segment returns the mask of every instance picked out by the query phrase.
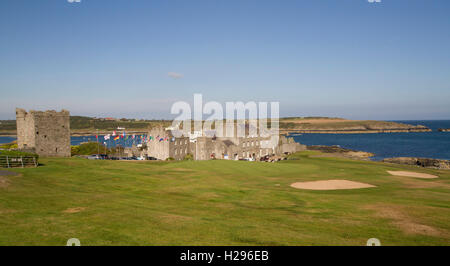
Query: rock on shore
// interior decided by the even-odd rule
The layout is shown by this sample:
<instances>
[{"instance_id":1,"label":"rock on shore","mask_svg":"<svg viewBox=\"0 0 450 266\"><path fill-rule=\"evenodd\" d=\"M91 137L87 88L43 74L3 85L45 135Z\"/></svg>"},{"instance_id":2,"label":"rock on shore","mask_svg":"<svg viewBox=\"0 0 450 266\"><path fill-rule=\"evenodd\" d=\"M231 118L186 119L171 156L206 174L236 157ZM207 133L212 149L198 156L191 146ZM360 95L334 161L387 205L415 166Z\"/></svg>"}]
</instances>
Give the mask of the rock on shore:
<instances>
[{"instance_id":1,"label":"rock on shore","mask_svg":"<svg viewBox=\"0 0 450 266\"><path fill-rule=\"evenodd\" d=\"M387 158L382 161L384 162L400 164L413 165L429 168L446 169L450 169L450 161L448 160L433 159L425 158L403 157L398 157L394 158Z\"/></svg>"},{"instance_id":2,"label":"rock on shore","mask_svg":"<svg viewBox=\"0 0 450 266\"><path fill-rule=\"evenodd\" d=\"M374 156L374 154L372 153L362 151L358 151L349 149L342 148L338 146L334 146L316 145L310 145L312 146L307 146L307 150L313 150L320 151L324 153L328 153L337 154L347 157L356 158L368 158Z\"/></svg>"}]
</instances>

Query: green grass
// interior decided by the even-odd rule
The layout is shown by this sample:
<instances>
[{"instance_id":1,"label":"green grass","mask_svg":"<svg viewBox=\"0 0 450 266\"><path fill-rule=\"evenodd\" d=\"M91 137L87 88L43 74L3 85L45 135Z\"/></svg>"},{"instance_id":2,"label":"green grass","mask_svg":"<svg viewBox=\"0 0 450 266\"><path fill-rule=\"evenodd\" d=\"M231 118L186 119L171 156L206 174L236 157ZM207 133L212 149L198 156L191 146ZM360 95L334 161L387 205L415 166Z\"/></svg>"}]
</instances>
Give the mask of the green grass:
<instances>
[{"instance_id":1,"label":"green grass","mask_svg":"<svg viewBox=\"0 0 450 266\"><path fill-rule=\"evenodd\" d=\"M97 161L76 158L42 158L40 168L14 169L20 176L8 176L9 186L0 188L0 245L64 245L69 238L79 238L82 245L365 245L367 239L374 237L380 239L382 245L450 245L450 172L344 159L308 156L317 152L304 152L295 156L300 159L273 163L216 160L212 161L144 162ZM294 182L327 179L344 179L369 183L378 187L356 190L326 191L299 190L289 187ZM439 179L429 180L391 176L385 170L406 169L440 175ZM65 209L83 207L79 212L67 213Z\"/></svg>"}]
</instances>

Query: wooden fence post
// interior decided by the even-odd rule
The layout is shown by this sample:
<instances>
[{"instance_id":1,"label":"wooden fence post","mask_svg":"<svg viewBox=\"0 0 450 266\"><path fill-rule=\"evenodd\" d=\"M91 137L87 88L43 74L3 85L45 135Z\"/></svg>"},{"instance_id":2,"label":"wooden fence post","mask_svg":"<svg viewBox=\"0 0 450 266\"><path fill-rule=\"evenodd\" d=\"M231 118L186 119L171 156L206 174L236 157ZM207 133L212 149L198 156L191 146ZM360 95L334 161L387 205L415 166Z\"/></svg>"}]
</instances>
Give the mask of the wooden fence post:
<instances>
[{"instance_id":1,"label":"wooden fence post","mask_svg":"<svg viewBox=\"0 0 450 266\"><path fill-rule=\"evenodd\" d=\"M24 168L23 159L23 157L19 157L21 158L21 162L22 168Z\"/></svg>"},{"instance_id":2,"label":"wooden fence post","mask_svg":"<svg viewBox=\"0 0 450 266\"><path fill-rule=\"evenodd\" d=\"M7 168L10 168L9 163L8 155L7 157L6 155Z\"/></svg>"},{"instance_id":3,"label":"wooden fence post","mask_svg":"<svg viewBox=\"0 0 450 266\"><path fill-rule=\"evenodd\" d=\"M33 155L33 161L36 168L37 166L36 159Z\"/></svg>"}]
</instances>

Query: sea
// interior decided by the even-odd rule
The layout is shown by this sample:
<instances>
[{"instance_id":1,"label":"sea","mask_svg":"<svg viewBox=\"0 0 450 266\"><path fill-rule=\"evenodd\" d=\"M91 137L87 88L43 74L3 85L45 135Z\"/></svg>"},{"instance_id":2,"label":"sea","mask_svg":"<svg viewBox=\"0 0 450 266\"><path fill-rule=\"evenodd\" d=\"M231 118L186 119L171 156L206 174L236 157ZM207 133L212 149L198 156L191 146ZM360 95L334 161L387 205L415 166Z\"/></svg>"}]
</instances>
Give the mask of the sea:
<instances>
[{"instance_id":1,"label":"sea","mask_svg":"<svg viewBox=\"0 0 450 266\"><path fill-rule=\"evenodd\" d=\"M294 134L290 136L297 142L307 145L336 145L343 148L369 152L376 155L370 159L377 160L381 160L385 158L398 157L415 157L430 158L450 160L450 132L438 132L437 129L442 128L450 128L450 120L409 120L405 121L393 121L397 122L415 125L423 125L433 130L432 132L404 133L382 133L350 134ZM127 139L121 138L115 141L112 139L105 141L103 136L99 136L98 141L105 144L109 147L120 145L123 147L130 147L134 144L139 144L142 140L140 135L136 135L134 139L130 135ZM96 136L73 136L71 139L71 145L78 145L85 142L97 142ZM13 137L4 137L0 136L0 143L8 143L17 139Z\"/></svg>"},{"instance_id":2,"label":"sea","mask_svg":"<svg viewBox=\"0 0 450 266\"><path fill-rule=\"evenodd\" d=\"M376 154L370 159L377 160L381 160L385 158L400 157L415 157L441 159L450 160L450 132L438 132L438 128L450 128L450 120L411 120L407 121L393 121L396 122L414 125L423 125L433 130L431 132L385 133L345 134L295 134L292 136L296 142L307 145L337 145L343 148L369 152Z\"/></svg>"}]
</instances>

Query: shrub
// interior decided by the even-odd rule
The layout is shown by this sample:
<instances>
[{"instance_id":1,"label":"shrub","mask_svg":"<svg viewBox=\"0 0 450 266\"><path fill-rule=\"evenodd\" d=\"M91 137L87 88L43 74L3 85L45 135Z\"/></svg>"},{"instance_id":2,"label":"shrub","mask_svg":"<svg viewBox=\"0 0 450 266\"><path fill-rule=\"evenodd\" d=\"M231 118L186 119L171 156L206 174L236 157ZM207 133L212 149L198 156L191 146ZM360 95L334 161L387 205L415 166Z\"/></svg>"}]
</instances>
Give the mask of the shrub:
<instances>
[{"instance_id":1,"label":"shrub","mask_svg":"<svg viewBox=\"0 0 450 266\"><path fill-rule=\"evenodd\" d=\"M4 156L19 157L26 156L38 158L39 156L37 154L33 153L17 151L18 150L0 150L0 156Z\"/></svg>"},{"instance_id":2,"label":"shrub","mask_svg":"<svg viewBox=\"0 0 450 266\"><path fill-rule=\"evenodd\" d=\"M80 150L79 146L71 146L71 155L78 155L80 154Z\"/></svg>"},{"instance_id":3,"label":"shrub","mask_svg":"<svg viewBox=\"0 0 450 266\"><path fill-rule=\"evenodd\" d=\"M186 154L184 158L182 159L185 160L193 160L193 155L191 154Z\"/></svg>"},{"instance_id":4,"label":"shrub","mask_svg":"<svg viewBox=\"0 0 450 266\"><path fill-rule=\"evenodd\" d=\"M105 146L99 143L95 142L87 142L89 143L84 143L78 146L71 146L71 154L74 155L86 155L99 154L97 153L103 154L105 153ZM108 149L106 149L106 150L107 155L108 154L112 152Z\"/></svg>"},{"instance_id":5,"label":"shrub","mask_svg":"<svg viewBox=\"0 0 450 266\"><path fill-rule=\"evenodd\" d=\"M16 141L14 141L10 143L0 144L0 148L3 149L18 149L18 146Z\"/></svg>"}]
</instances>

